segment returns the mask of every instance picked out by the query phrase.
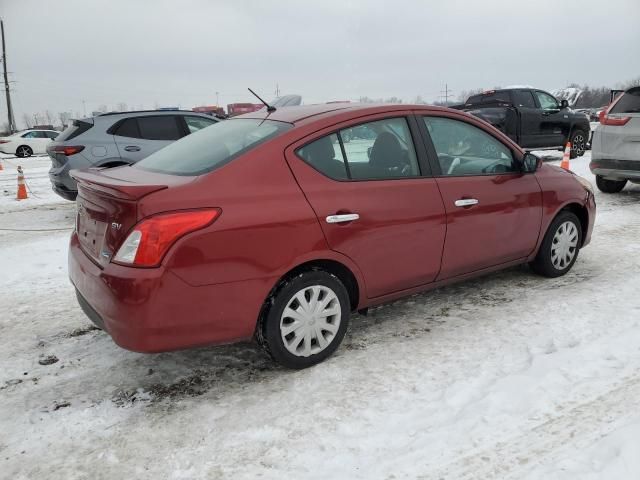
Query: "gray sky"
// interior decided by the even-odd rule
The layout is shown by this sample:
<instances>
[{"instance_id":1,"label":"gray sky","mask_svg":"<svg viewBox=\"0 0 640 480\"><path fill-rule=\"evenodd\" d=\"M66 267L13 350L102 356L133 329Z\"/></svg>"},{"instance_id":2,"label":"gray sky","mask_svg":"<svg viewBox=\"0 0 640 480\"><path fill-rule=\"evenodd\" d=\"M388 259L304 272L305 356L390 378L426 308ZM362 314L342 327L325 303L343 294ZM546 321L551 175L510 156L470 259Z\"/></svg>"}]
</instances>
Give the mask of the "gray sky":
<instances>
[{"instance_id":1,"label":"gray sky","mask_svg":"<svg viewBox=\"0 0 640 480\"><path fill-rule=\"evenodd\" d=\"M183 108L215 104L217 91L221 104L253 100L245 90L249 86L271 99L278 83L282 93L301 93L305 102L396 96L410 102L418 95L429 101L437 100L446 82L456 98L462 90L522 83L549 90L574 82L596 86L611 86L640 76L640 0L599 0L461 1L452 0L322 1L108 0L0 0L0 13L4 20L16 121L23 127L23 114L68 111L82 115L84 99L89 113L103 103L113 109L122 101L131 107L179 106ZM6 106L3 97L0 101L0 123L6 122Z\"/></svg>"}]
</instances>

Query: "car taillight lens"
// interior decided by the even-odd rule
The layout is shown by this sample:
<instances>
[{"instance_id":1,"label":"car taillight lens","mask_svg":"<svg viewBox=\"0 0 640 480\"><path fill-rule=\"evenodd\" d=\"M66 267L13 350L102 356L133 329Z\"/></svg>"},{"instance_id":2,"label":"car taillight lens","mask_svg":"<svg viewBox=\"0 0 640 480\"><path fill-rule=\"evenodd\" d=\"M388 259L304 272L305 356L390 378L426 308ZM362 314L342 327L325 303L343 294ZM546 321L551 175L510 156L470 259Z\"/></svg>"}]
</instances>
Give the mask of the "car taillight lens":
<instances>
[{"instance_id":1,"label":"car taillight lens","mask_svg":"<svg viewBox=\"0 0 640 480\"><path fill-rule=\"evenodd\" d=\"M78 153L82 151L86 147L80 145L76 146L64 146L60 145L58 146L49 147L51 152L58 153L62 154L66 156L70 156Z\"/></svg>"},{"instance_id":2,"label":"car taillight lens","mask_svg":"<svg viewBox=\"0 0 640 480\"><path fill-rule=\"evenodd\" d=\"M0 140L0 144L10 143L9 142L8 140Z\"/></svg>"},{"instance_id":3,"label":"car taillight lens","mask_svg":"<svg viewBox=\"0 0 640 480\"><path fill-rule=\"evenodd\" d=\"M189 233L203 228L209 225L221 215L221 209L204 209L193 211L175 212L157 215L143 220L134 227L118 250L114 258L115 262L133 266L151 267L159 265L169 248L180 238Z\"/></svg>"},{"instance_id":4,"label":"car taillight lens","mask_svg":"<svg viewBox=\"0 0 640 480\"><path fill-rule=\"evenodd\" d=\"M610 116L603 112L601 112L599 120L602 125L622 126L629 122L632 117L614 117Z\"/></svg>"}]
</instances>

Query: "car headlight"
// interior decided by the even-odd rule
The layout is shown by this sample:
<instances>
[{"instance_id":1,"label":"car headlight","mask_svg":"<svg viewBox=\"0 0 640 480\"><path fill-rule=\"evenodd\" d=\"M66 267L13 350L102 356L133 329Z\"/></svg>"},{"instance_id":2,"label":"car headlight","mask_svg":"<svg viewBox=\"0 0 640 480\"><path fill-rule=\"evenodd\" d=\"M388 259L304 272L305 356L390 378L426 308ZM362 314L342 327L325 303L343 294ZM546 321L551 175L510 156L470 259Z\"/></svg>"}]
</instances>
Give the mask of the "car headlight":
<instances>
[{"instance_id":1,"label":"car headlight","mask_svg":"<svg viewBox=\"0 0 640 480\"><path fill-rule=\"evenodd\" d=\"M593 195L594 194L594 190L592 184L586 179L578 175L574 176L582 186Z\"/></svg>"}]
</instances>

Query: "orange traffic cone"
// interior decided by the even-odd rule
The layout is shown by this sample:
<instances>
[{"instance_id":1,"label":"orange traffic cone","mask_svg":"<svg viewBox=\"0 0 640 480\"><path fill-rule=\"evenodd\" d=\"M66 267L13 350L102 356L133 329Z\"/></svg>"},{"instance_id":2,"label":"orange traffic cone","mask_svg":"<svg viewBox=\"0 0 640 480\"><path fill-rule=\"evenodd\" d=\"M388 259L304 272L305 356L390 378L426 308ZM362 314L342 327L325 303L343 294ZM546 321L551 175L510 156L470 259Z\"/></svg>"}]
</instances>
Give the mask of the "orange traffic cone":
<instances>
[{"instance_id":1,"label":"orange traffic cone","mask_svg":"<svg viewBox=\"0 0 640 480\"><path fill-rule=\"evenodd\" d=\"M27 199L28 198L27 193L24 175L21 166L18 166L17 169L18 173L18 177L17 181L18 185L17 196L17 200Z\"/></svg>"},{"instance_id":2,"label":"orange traffic cone","mask_svg":"<svg viewBox=\"0 0 640 480\"><path fill-rule=\"evenodd\" d=\"M563 155L562 161L561 162L560 167L566 170L570 170L570 162L571 146L571 142L567 142Z\"/></svg>"}]
</instances>

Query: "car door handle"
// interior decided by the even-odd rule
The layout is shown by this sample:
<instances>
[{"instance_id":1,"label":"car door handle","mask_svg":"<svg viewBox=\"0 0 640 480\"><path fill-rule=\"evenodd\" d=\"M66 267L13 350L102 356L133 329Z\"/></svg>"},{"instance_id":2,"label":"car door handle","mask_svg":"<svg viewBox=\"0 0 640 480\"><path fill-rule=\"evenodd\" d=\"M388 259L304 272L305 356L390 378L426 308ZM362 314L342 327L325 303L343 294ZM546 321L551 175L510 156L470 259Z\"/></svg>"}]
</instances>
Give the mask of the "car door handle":
<instances>
[{"instance_id":1,"label":"car door handle","mask_svg":"<svg viewBox=\"0 0 640 480\"><path fill-rule=\"evenodd\" d=\"M337 223L349 222L360 219L359 214L355 213L345 214L330 215L325 218L326 222L330 224Z\"/></svg>"},{"instance_id":2,"label":"car door handle","mask_svg":"<svg viewBox=\"0 0 640 480\"><path fill-rule=\"evenodd\" d=\"M131 152L136 152L141 150L140 147L136 146L127 146L123 149L126 151Z\"/></svg>"},{"instance_id":3,"label":"car door handle","mask_svg":"<svg viewBox=\"0 0 640 480\"><path fill-rule=\"evenodd\" d=\"M459 199L454 202L455 206L458 207L467 207L475 205L479 203L480 202L476 199Z\"/></svg>"}]
</instances>

